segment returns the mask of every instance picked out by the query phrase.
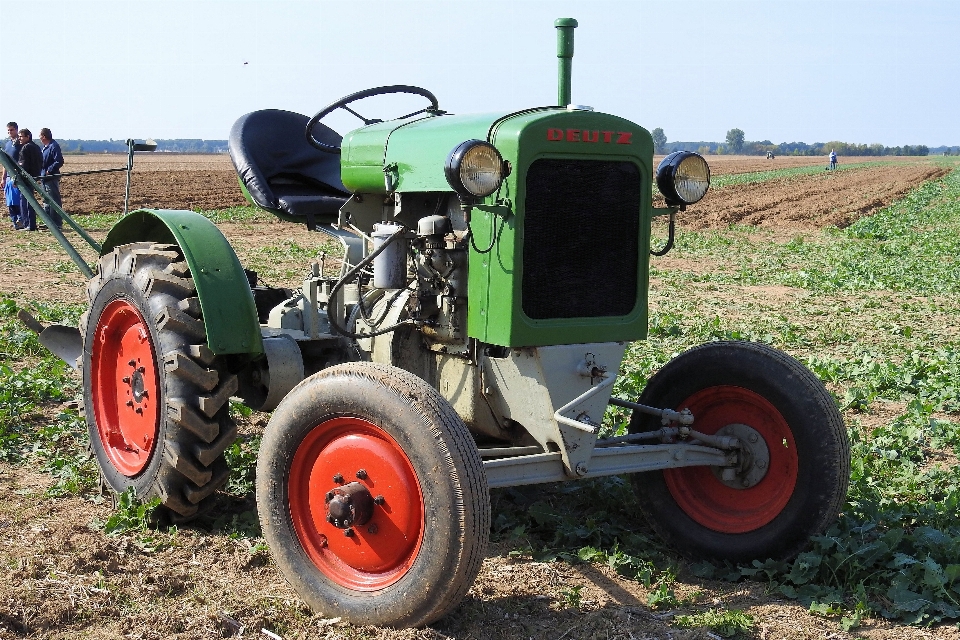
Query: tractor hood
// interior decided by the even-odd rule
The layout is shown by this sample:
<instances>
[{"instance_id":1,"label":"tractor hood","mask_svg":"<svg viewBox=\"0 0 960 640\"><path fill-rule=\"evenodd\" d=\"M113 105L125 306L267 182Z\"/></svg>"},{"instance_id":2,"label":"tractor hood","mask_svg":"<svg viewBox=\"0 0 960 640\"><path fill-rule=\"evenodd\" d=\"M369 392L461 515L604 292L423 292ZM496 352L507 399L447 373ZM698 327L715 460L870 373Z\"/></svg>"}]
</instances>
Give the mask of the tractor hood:
<instances>
[{"instance_id":1,"label":"tractor hood","mask_svg":"<svg viewBox=\"0 0 960 640\"><path fill-rule=\"evenodd\" d=\"M449 154L462 142L473 139L484 140L496 146L505 160L516 168L521 155L529 159L539 155L612 156L633 156L639 160L652 153L652 139L645 129L625 119L588 110L571 110L555 106L508 113L460 115L431 115L416 119L390 121L367 126L348 133L343 137L341 157L341 178L344 185L353 193L422 192L440 192L452 190L443 171Z\"/></svg>"}]
</instances>

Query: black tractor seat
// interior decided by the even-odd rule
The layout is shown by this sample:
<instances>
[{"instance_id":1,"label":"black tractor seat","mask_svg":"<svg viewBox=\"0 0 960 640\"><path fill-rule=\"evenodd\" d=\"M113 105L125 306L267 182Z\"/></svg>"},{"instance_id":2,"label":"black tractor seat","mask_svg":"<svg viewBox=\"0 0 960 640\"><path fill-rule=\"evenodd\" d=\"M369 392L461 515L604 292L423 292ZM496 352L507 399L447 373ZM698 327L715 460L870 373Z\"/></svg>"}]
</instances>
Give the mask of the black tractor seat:
<instances>
[{"instance_id":1,"label":"black tractor seat","mask_svg":"<svg viewBox=\"0 0 960 640\"><path fill-rule=\"evenodd\" d=\"M340 180L340 155L315 150L306 140L304 131L309 118L304 115L283 110L269 109L249 113L239 118L231 129L228 142L229 154L248 199L255 205L286 219L305 222L312 231L319 224L336 223L339 209L351 196ZM318 141L340 148L342 138L338 133L322 124L317 124L313 132Z\"/></svg>"}]
</instances>

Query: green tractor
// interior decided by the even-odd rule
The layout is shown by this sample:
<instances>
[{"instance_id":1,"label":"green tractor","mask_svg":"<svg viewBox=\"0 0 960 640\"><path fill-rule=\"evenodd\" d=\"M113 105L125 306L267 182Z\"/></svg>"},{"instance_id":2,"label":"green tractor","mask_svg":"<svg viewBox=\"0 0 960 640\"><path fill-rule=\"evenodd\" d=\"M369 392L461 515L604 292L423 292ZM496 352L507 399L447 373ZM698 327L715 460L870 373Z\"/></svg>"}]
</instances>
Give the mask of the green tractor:
<instances>
[{"instance_id":1,"label":"green tractor","mask_svg":"<svg viewBox=\"0 0 960 640\"><path fill-rule=\"evenodd\" d=\"M338 277L327 277L314 262L298 292L258 285L213 224L191 211L138 210L110 230L88 289L89 308L72 343L60 333L47 339L83 369L84 405L93 449L106 483L117 493L132 487L143 498L159 497L163 514L178 522L206 510L229 474L223 454L238 434L227 410L231 396L271 415L257 460L256 498L264 535L280 570L312 609L359 624L421 626L446 615L468 592L484 558L491 521L490 489L630 473L639 503L657 533L686 556L735 561L792 557L837 516L844 502L849 474L849 446L836 403L820 381L793 358L759 343L711 342L677 356L650 379L639 399L611 397L628 344L646 338L651 222L656 215L673 216L706 195L711 177L706 161L696 153L674 152L654 170L651 134L633 122L570 103L574 19L558 19L559 104L497 114L455 115L442 111L432 93L418 87L392 86L360 91L310 117L274 109L240 117L230 133L230 151L245 195L262 208L336 238L345 252ZM367 119L355 111L357 100L387 93L415 93L427 103L422 109L392 120ZM632 411L628 435L601 438L600 425L609 404ZM359 117L363 125L342 137L320 121L339 108ZM668 206L653 207L654 181Z\"/></svg>"}]
</instances>

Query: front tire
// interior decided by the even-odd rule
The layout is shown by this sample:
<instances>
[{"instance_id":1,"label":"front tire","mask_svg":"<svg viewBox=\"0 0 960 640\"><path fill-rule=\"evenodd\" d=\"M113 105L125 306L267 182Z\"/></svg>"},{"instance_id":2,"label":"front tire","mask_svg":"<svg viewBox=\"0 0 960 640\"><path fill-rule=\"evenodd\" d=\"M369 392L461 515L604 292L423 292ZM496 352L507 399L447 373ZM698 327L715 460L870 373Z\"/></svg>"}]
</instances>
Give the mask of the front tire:
<instances>
[{"instance_id":1,"label":"front tire","mask_svg":"<svg viewBox=\"0 0 960 640\"><path fill-rule=\"evenodd\" d=\"M304 380L281 402L266 428L257 463L257 503L264 535L281 572L310 607L326 615L341 617L353 623L407 627L425 625L444 616L460 602L473 583L484 557L490 524L490 507L487 483L476 446L464 423L438 392L417 376L387 365L359 362L328 368Z\"/></svg>"},{"instance_id":2,"label":"front tire","mask_svg":"<svg viewBox=\"0 0 960 640\"><path fill-rule=\"evenodd\" d=\"M689 407L695 418L693 429L711 435L723 430L761 438L770 458L761 457L761 469L741 470L736 478L724 480L720 470L709 467L687 467L633 475L634 488L649 523L664 539L690 557L741 562L768 558L785 559L800 553L812 535L821 534L836 517L844 504L850 474L850 453L845 427L832 396L813 374L793 358L763 344L740 342L712 342L692 349L675 358L650 379L638 402L642 404L681 410ZM652 431L661 427L658 418L634 412L630 432Z\"/></svg>"},{"instance_id":3,"label":"front tire","mask_svg":"<svg viewBox=\"0 0 960 640\"><path fill-rule=\"evenodd\" d=\"M99 260L97 273L88 283L89 308L79 322L84 341L83 364L84 406L91 444L105 485L118 494L132 487L140 499L160 498L158 517L176 522L191 519L211 506L214 492L227 481L229 471L222 453L236 439L237 427L229 416L228 398L237 391L237 379L207 347L205 327L190 272L177 245L135 243L117 247Z\"/></svg>"}]
</instances>

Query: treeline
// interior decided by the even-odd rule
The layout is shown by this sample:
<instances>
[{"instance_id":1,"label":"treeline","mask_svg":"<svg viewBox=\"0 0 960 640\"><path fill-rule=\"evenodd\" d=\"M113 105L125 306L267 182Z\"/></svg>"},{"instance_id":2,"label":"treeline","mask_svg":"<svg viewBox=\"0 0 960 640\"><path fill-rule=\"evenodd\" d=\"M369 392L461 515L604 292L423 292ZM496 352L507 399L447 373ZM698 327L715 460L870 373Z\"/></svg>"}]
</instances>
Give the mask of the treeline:
<instances>
[{"instance_id":1,"label":"treeline","mask_svg":"<svg viewBox=\"0 0 960 640\"><path fill-rule=\"evenodd\" d=\"M835 141L809 144L801 142L794 142L775 144L768 140L762 141L744 141L740 150L734 150L727 144L716 142L667 142L663 148L665 153L681 150L697 152L703 154L722 154L765 155L769 152L775 155L811 156L828 155L832 149L840 156L928 156L931 151L927 145L909 145L890 147L877 143L868 145ZM942 153L950 148L960 153L960 148L940 147L934 153Z\"/></svg>"},{"instance_id":2,"label":"treeline","mask_svg":"<svg viewBox=\"0 0 960 640\"><path fill-rule=\"evenodd\" d=\"M179 139L158 139L156 152L167 152L205 154L227 153L227 140ZM125 140L91 140L57 139L64 153L78 154L83 153L126 153L128 148Z\"/></svg>"}]
</instances>

